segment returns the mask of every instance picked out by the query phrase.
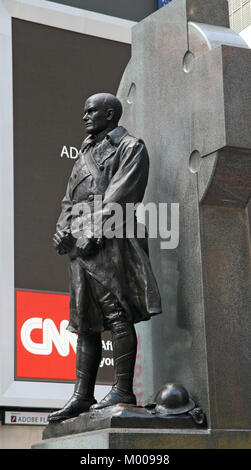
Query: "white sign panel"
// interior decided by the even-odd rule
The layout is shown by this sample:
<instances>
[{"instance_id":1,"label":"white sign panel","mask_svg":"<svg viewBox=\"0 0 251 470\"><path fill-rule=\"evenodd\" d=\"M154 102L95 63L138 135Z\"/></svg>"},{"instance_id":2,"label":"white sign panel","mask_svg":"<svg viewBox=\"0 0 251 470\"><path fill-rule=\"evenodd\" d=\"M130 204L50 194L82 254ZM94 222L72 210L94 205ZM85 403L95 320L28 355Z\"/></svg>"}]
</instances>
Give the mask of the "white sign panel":
<instances>
[{"instance_id":1,"label":"white sign panel","mask_svg":"<svg viewBox=\"0 0 251 470\"><path fill-rule=\"evenodd\" d=\"M5 411L4 422L5 424L12 425L36 425L40 426L49 424L47 419L49 414L49 413L44 412L14 411Z\"/></svg>"}]
</instances>

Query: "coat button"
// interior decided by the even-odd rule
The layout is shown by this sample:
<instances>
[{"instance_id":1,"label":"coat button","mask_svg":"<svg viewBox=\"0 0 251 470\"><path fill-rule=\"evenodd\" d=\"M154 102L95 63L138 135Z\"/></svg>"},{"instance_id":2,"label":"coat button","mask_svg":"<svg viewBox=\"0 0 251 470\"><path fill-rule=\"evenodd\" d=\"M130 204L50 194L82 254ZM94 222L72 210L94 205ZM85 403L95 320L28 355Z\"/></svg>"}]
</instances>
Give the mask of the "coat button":
<instances>
[{"instance_id":1,"label":"coat button","mask_svg":"<svg viewBox=\"0 0 251 470\"><path fill-rule=\"evenodd\" d=\"M94 195L92 194L91 193L88 197L89 202L90 201L93 201L94 199Z\"/></svg>"},{"instance_id":2,"label":"coat button","mask_svg":"<svg viewBox=\"0 0 251 470\"><path fill-rule=\"evenodd\" d=\"M104 165L102 163L99 167L102 172L104 169Z\"/></svg>"}]
</instances>

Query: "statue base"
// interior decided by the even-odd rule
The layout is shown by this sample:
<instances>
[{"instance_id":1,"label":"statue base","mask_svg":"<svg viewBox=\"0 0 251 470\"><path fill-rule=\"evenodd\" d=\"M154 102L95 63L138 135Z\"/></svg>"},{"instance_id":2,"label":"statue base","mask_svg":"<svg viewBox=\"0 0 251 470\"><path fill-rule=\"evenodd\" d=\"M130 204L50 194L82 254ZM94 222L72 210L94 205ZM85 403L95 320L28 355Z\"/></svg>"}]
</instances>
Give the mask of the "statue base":
<instances>
[{"instance_id":1,"label":"statue base","mask_svg":"<svg viewBox=\"0 0 251 470\"><path fill-rule=\"evenodd\" d=\"M33 445L32 449L162 449L239 449L251 448L251 431L229 430L207 430L204 414L200 409L196 408L190 412L177 415L160 415L151 410L137 406L119 404L108 408L84 413L76 417L57 423L51 423L44 429L42 441Z\"/></svg>"},{"instance_id":2,"label":"statue base","mask_svg":"<svg viewBox=\"0 0 251 470\"><path fill-rule=\"evenodd\" d=\"M200 409L196 407L197 413L193 412L174 415L156 414L154 410L138 406L122 404L118 404L103 409L82 413L77 417L56 423L50 423L45 429L43 433L43 440L68 435L77 434L90 431L97 431L105 429L123 428L124 429L177 429L194 429L206 426L204 415Z\"/></svg>"}]
</instances>

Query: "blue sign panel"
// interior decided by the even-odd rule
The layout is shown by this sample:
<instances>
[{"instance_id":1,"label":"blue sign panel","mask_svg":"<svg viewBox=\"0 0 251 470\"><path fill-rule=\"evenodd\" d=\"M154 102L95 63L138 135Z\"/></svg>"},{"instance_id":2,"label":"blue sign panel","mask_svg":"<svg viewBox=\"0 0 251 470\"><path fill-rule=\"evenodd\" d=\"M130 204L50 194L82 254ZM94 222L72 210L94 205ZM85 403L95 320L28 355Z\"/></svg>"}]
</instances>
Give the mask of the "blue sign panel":
<instances>
[{"instance_id":1,"label":"blue sign panel","mask_svg":"<svg viewBox=\"0 0 251 470\"><path fill-rule=\"evenodd\" d=\"M173 0L158 0L158 9L159 9L172 1Z\"/></svg>"}]
</instances>

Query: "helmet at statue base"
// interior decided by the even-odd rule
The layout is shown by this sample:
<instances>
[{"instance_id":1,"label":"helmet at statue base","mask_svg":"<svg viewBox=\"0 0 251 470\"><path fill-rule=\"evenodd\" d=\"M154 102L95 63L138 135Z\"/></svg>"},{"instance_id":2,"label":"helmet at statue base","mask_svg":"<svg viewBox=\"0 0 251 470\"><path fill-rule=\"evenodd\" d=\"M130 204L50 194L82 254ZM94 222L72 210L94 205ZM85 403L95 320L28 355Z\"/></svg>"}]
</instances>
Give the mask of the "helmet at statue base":
<instances>
[{"instance_id":1,"label":"helmet at statue base","mask_svg":"<svg viewBox=\"0 0 251 470\"><path fill-rule=\"evenodd\" d=\"M194 401L190 398L188 393L186 389L181 384L175 383L168 383L163 385L156 395L155 398L156 407L155 408L155 412L157 413L169 415L180 414L185 413L191 410L195 407Z\"/></svg>"}]
</instances>

